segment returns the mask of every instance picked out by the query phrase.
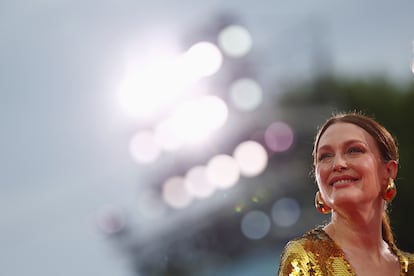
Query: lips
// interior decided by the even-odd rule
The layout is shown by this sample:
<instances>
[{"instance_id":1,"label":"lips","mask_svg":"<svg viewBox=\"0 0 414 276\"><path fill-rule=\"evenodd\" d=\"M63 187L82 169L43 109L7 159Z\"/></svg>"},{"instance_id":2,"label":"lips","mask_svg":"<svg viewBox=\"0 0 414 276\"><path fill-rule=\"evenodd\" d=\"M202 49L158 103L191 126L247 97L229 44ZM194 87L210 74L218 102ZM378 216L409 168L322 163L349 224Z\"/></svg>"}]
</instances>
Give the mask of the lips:
<instances>
[{"instance_id":1,"label":"lips","mask_svg":"<svg viewBox=\"0 0 414 276\"><path fill-rule=\"evenodd\" d=\"M344 175L343 176L339 176L333 177L329 183L330 186L341 185L347 184L351 182L354 182L358 180L358 178L352 176Z\"/></svg>"}]
</instances>

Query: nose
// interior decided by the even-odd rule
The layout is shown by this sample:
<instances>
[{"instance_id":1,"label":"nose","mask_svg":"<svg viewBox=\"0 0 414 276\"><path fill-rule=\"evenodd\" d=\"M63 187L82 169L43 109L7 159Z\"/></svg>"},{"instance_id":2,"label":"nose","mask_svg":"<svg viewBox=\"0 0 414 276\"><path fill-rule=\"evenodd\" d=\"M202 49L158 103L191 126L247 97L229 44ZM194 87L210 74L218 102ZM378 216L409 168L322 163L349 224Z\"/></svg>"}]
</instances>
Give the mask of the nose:
<instances>
[{"instance_id":1,"label":"nose","mask_svg":"<svg viewBox=\"0 0 414 276\"><path fill-rule=\"evenodd\" d=\"M333 161L333 170L339 172L347 168L347 164L343 157L342 156L338 154L339 155L336 155Z\"/></svg>"}]
</instances>

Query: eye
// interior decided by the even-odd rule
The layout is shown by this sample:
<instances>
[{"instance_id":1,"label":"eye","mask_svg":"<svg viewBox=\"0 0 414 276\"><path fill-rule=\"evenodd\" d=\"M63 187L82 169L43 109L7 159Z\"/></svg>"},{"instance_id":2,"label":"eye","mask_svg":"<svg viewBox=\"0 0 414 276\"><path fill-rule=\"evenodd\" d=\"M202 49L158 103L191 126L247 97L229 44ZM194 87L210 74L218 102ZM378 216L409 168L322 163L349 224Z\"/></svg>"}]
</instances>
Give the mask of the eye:
<instances>
[{"instance_id":1,"label":"eye","mask_svg":"<svg viewBox=\"0 0 414 276\"><path fill-rule=\"evenodd\" d=\"M362 153L366 151L361 147L355 146L353 146L349 148L348 151L350 153Z\"/></svg>"},{"instance_id":2,"label":"eye","mask_svg":"<svg viewBox=\"0 0 414 276\"><path fill-rule=\"evenodd\" d=\"M327 159L334 156L332 155L334 154L327 152L323 153L321 153L318 157L318 161L322 161Z\"/></svg>"}]
</instances>

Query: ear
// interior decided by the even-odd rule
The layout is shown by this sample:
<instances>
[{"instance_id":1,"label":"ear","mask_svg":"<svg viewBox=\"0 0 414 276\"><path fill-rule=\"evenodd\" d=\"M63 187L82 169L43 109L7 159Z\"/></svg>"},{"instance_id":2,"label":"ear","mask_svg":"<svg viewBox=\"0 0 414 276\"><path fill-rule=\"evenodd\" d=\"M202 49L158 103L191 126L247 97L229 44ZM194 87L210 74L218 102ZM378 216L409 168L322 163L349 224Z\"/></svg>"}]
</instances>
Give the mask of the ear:
<instances>
[{"instance_id":1,"label":"ear","mask_svg":"<svg viewBox=\"0 0 414 276\"><path fill-rule=\"evenodd\" d=\"M386 165L386 169L389 177L393 179L395 179L397 175L398 169L398 162L394 160L389 160L391 161L387 161Z\"/></svg>"}]
</instances>

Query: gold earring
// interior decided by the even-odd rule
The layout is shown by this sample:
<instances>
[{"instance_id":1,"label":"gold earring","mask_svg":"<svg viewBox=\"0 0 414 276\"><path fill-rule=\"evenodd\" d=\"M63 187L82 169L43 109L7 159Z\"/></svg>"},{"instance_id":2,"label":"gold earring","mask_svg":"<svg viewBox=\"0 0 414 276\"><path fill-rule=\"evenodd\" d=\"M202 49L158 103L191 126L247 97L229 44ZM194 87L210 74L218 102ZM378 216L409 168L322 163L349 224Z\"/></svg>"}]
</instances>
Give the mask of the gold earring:
<instances>
[{"instance_id":1,"label":"gold earring","mask_svg":"<svg viewBox=\"0 0 414 276\"><path fill-rule=\"evenodd\" d=\"M394 198L397 192L395 184L393 179L391 177L386 188L383 193L383 199L388 202L391 202Z\"/></svg>"},{"instance_id":2,"label":"gold earring","mask_svg":"<svg viewBox=\"0 0 414 276\"><path fill-rule=\"evenodd\" d=\"M323 214L327 214L330 213L331 209L331 208L326 205L321 196L319 191L318 191L315 196L315 206L318 211Z\"/></svg>"}]
</instances>

